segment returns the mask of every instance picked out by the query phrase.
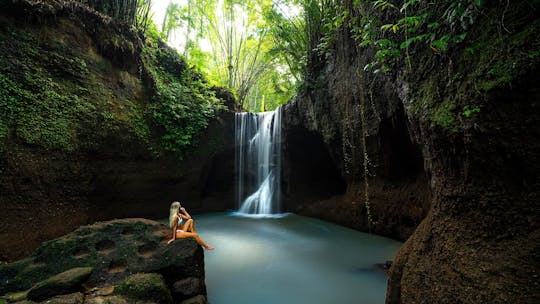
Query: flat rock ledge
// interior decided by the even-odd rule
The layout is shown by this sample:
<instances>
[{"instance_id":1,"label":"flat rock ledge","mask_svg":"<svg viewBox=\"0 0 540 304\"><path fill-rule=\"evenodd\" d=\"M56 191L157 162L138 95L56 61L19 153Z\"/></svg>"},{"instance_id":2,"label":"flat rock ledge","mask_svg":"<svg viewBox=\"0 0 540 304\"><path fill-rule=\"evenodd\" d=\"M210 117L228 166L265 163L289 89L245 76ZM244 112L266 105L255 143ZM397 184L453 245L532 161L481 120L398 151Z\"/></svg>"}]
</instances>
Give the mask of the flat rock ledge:
<instances>
[{"instance_id":1,"label":"flat rock ledge","mask_svg":"<svg viewBox=\"0 0 540 304\"><path fill-rule=\"evenodd\" d=\"M68 235L44 243L28 258L9 264L0 266L0 304L8 303L91 304L105 303L116 304L148 304L152 303L161 304L185 303L200 304L207 304L204 268L204 251L193 239L178 240L169 245L165 244L169 233L168 227L158 222L145 219L134 218L114 220L81 227Z\"/></svg>"}]
</instances>

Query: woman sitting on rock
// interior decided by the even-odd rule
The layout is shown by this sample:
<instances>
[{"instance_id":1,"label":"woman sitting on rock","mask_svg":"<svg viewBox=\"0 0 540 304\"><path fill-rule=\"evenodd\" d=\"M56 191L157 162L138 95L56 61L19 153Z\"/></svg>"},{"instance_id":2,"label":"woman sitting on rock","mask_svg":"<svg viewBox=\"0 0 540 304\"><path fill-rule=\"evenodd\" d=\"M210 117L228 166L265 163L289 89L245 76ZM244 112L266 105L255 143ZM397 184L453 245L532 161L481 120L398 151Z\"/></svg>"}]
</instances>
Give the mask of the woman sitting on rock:
<instances>
[{"instance_id":1,"label":"woman sitting on rock","mask_svg":"<svg viewBox=\"0 0 540 304\"><path fill-rule=\"evenodd\" d=\"M193 220L184 208L177 201L172 203L170 208L169 225L172 229L172 238L166 243L169 244L175 240L175 239L191 237L195 239L197 243L203 247L208 250L213 250L214 248L203 241L200 237L195 231L195 225Z\"/></svg>"}]
</instances>

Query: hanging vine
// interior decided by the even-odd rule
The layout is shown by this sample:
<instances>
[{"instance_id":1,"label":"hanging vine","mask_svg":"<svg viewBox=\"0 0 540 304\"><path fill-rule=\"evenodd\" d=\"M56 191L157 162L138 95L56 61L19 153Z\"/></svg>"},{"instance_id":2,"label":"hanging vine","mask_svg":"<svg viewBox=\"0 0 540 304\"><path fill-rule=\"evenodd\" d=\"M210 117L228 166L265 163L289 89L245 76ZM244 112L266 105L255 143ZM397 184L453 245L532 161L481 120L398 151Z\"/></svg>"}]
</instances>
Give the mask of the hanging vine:
<instances>
[{"instance_id":1,"label":"hanging vine","mask_svg":"<svg viewBox=\"0 0 540 304\"><path fill-rule=\"evenodd\" d=\"M366 140L367 136L367 123L365 102L364 85L364 81L362 71L360 67L360 56L357 56L358 62L356 70L359 83L359 102L361 125L361 137L363 172L364 196L364 203L366 210L366 214L368 221L368 227L371 231L371 224L375 224L374 223L371 211L371 206L369 198L369 178L370 174L369 171L370 162L368 153Z\"/></svg>"}]
</instances>

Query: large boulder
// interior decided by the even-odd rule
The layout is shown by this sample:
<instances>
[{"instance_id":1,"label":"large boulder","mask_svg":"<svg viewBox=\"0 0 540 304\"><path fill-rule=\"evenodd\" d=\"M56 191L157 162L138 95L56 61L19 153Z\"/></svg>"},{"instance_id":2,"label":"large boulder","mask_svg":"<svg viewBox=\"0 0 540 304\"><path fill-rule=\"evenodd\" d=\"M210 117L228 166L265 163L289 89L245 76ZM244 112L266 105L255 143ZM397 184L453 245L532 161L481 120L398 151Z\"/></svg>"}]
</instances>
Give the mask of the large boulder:
<instances>
[{"instance_id":1,"label":"large boulder","mask_svg":"<svg viewBox=\"0 0 540 304\"><path fill-rule=\"evenodd\" d=\"M122 292L132 290L128 286L145 286L153 290L144 294L160 294L165 296L136 299L144 302L169 303L172 288L175 301L182 301L194 296L206 294L203 250L193 239L182 239L167 245L166 241L169 237L169 228L161 223L145 219L135 218L114 220L81 227L68 235L45 243L28 258L14 263L0 266L0 295L28 290L27 299L34 301L42 301L51 297L76 291L84 292L88 301L98 303L102 300L132 303L139 293ZM184 280L190 280L197 283L196 289L190 284L178 284ZM151 282L157 284L145 284Z\"/></svg>"}]
</instances>

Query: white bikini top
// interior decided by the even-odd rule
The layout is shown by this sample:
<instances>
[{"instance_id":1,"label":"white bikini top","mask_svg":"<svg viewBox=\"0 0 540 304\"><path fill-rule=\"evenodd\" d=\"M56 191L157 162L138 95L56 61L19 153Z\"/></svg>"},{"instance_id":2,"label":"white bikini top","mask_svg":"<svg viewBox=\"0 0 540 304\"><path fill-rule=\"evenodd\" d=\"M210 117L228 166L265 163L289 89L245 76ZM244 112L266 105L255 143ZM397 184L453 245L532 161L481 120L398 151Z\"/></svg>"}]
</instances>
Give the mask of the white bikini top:
<instances>
[{"instance_id":1,"label":"white bikini top","mask_svg":"<svg viewBox=\"0 0 540 304\"><path fill-rule=\"evenodd\" d=\"M182 228L181 227L181 225L183 221L182 217L178 216L178 227Z\"/></svg>"}]
</instances>

